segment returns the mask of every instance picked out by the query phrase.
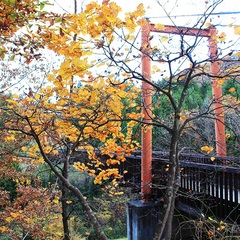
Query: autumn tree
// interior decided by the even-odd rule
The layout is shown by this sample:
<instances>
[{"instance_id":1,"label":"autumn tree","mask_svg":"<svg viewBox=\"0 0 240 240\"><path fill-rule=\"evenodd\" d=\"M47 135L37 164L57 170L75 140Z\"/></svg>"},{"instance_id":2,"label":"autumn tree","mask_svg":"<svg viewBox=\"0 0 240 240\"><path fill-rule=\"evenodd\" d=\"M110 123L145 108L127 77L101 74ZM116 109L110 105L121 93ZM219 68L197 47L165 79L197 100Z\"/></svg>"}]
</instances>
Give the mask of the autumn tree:
<instances>
[{"instance_id":1,"label":"autumn tree","mask_svg":"<svg viewBox=\"0 0 240 240\"><path fill-rule=\"evenodd\" d=\"M51 230L43 227L49 224L53 219L51 214L59 207L51 207L52 204L50 200L53 192L57 196L57 191L47 191L41 187L41 182L31 173L35 169L34 165L22 168L22 165L27 164L28 160L19 151L23 145L28 141L22 136L18 139L20 142L15 141L6 131L0 131L1 139L6 139L1 144L1 166L0 181L1 203L1 230L2 236L8 236L13 239L36 237L46 238L52 234ZM39 1L0 1L0 40L1 74L0 78L1 90L1 105L5 105L6 97L11 94L11 90L29 93L31 84L36 81L36 77L31 74L36 71L40 74L41 63L38 67L27 66L23 69L19 70L22 63L29 62L33 59L39 59L40 54L37 51L40 46L34 40L34 36L28 33L32 31L33 22L37 20L42 23L45 21L45 13L41 11L43 7L44 3ZM5 115L1 116L1 127L2 129ZM54 232L52 236L56 236Z\"/></svg>"},{"instance_id":2,"label":"autumn tree","mask_svg":"<svg viewBox=\"0 0 240 240\"><path fill-rule=\"evenodd\" d=\"M2 0L0 3L1 14L0 15L0 56L2 60L6 55L12 60L14 60L15 56L19 56L23 58L28 64L33 59L39 59L41 54L38 50L43 47L38 41L32 33L36 30L36 25L40 26L45 25L48 21L48 23L57 16L57 14L49 13L43 11L44 6L48 5L48 1L42 1L36 0L32 1L26 0L21 1L13 0Z\"/></svg>"},{"instance_id":3,"label":"autumn tree","mask_svg":"<svg viewBox=\"0 0 240 240\"><path fill-rule=\"evenodd\" d=\"M20 151L21 147L28 143L24 135L23 135L17 139L11 137L8 132L3 130L0 134L0 136L3 141L1 141L0 169L0 192L1 198L0 205L1 217L0 234L3 238L5 236L14 239L18 239L23 238L27 239L41 237L39 238L58 237L60 231L53 232L53 224L57 216L60 209L58 202L60 195L56 185L49 186L48 190L43 188L41 185L41 180L34 175L37 164L29 164L29 160L25 154L21 154ZM5 116L2 114L1 119L3 120ZM2 97L1 100L5 100ZM3 122L2 120L1 127Z\"/></svg>"},{"instance_id":4,"label":"autumn tree","mask_svg":"<svg viewBox=\"0 0 240 240\"><path fill-rule=\"evenodd\" d=\"M19 79L16 78L16 76L21 74L17 71L16 62L14 66L13 61L16 56L25 56L24 61L28 61L33 58L34 52L37 49L33 46L34 44L31 36L26 33L30 31L32 24L29 22L33 21L39 17L41 13L38 8L40 3L37 1L7 1L2 0L4 1L0 1L0 11L1 9L0 18L0 57L2 61L0 66L1 70L1 77L0 81L1 85L1 93L7 92L9 88L18 83ZM20 35L18 31L24 27L26 28L26 32ZM10 81L6 81L10 79ZM37 55L34 56L37 57Z\"/></svg>"},{"instance_id":5,"label":"autumn tree","mask_svg":"<svg viewBox=\"0 0 240 240\"><path fill-rule=\"evenodd\" d=\"M45 161L67 189L71 191L78 199L98 234L100 239L107 239L101 227L83 195L68 179L70 158L76 149L86 149L89 155L90 162L86 163L78 162L73 165L80 171L86 171L95 178L94 182L98 184L107 179L116 179L121 177L115 165L124 160L124 155L129 154L137 147L137 143L132 140L132 129L134 125L139 124L143 127L143 131L148 131L153 127L165 129L170 141L168 147L170 155L168 177L164 198L164 208L161 222L157 230L156 239L161 239L164 231L167 239L171 239L172 227L172 220L180 177L179 160L178 156L181 151L181 137L185 129L194 127L192 121L198 119L215 119L214 110L214 103L220 99L211 99L204 111L200 112L196 109L184 109L186 101L194 90L193 83L204 77L209 80L214 78L214 84L220 85L229 78L238 72L236 65L229 67L215 76L209 70L209 64L220 60L224 63L229 52L219 52L216 58L212 59L208 56L197 58L196 50L202 40L201 35L197 34L189 41L183 32L179 32L176 47L171 49L171 39L166 36L147 36L152 45L141 45L136 32L150 23L143 18L145 11L142 3L135 10L120 17L121 9L116 3L104 0L102 5L91 1L80 14L66 14L56 19L50 21L50 27L39 27L34 36L40 46L45 46L49 49L64 57L61 67L48 76L49 85L40 89L29 96L13 95L1 108L6 117L2 127L10 134L10 138L18 139L19 134L26 136L28 143L20 149L35 161ZM155 99L165 97L170 111L167 121L160 116L158 111L145 103L143 98L140 104L136 106L139 90L139 83L146 83ZM223 1L217 0L212 4L205 2L206 7L201 17L189 27L201 29L210 28L209 18L214 10ZM149 57L157 65L152 67L153 75L151 80L142 73L140 68L142 55ZM65 175L59 172L52 160L53 156L63 162ZM230 104L223 105L224 112L237 110L237 98ZM101 162L95 151L96 142L100 153L109 156L105 162ZM227 42L225 34L220 33L214 37L213 42ZM149 121L145 121L142 115L138 112L140 108L147 110ZM122 132L122 121L128 121L126 136ZM155 27L161 31L165 28L164 24L157 23ZM162 74L166 75L166 82L161 82ZM159 6L164 8L167 13L166 6L157 1ZM178 29L172 18L168 15L176 29ZM235 26L235 32L239 34L239 27ZM184 62L188 62L188 67L182 67ZM208 153L213 146L207 146ZM127 114L121 114L128 109ZM231 52L234 56L239 53Z\"/></svg>"},{"instance_id":6,"label":"autumn tree","mask_svg":"<svg viewBox=\"0 0 240 240\"><path fill-rule=\"evenodd\" d=\"M5 236L14 239L22 239L39 238L43 239L51 237L52 238L57 238L62 236L62 228L58 221L60 214L60 205L58 204L60 196L58 189L53 186L47 190L42 187L40 180L35 177L32 173L35 167L31 166L26 169L24 174L19 170L17 171L14 164L24 163L21 158L17 159L15 157L9 156L1 160L1 179L0 183L1 189L0 188L1 200L0 204L1 208L1 218L0 234L3 238ZM15 187L13 189L9 188L10 183ZM4 180L5 184L2 184Z\"/></svg>"},{"instance_id":7,"label":"autumn tree","mask_svg":"<svg viewBox=\"0 0 240 240\"><path fill-rule=\"evenodd\" d=\"M52 170L65 186L77 196L96 228L97 221L88 205L86 200L79 190L69 182L69 178L60 172L52 159L56 158L58 161L63 162L64 174L69 174L69 165L70 158L78 148L87 150L91 161L88 163L78 162L73 165L80 171L87 171L91 176L95 177L95 183L100 184L104 180L111 178L116 179L121 177L117 167L112 167L124 160L125 154L129 154L137 147L137 143L131 140L131 125L128 126L127 136L124 136L121 132L121 110L129 106L121 104L121 100L126 94L123 86L119 87L105 86L104 79L100 78L92 84L87 84L83 87L79 88L73 88L69 93L69 85L62 85L62 79L57 80L61 86L54 89L50 86L27 98L22 98L13 94L13 99L8 99L5 106L2 106L2 111L5 115L2 128L11 131L9 133L13 139L17 139L23 134L29 142L20 148L29 158L29 164L44 161L49 164ZM105 162L101 162L95 151L96 146L102 154L110 157ZM56 100L51 102L51 98ZM134 96L134 92L130 93ZM129 101L128 105L132 105ZM8 137L5 141L9 141Z\"/></svg>"},{"instance_id":8,"label":"autumn tree","mask_svg":"<svg viewBox=\"0 0 240 240\"><path fill-rule=\"evenodd\" d=\"M82 47L90 40L76 41L71 32L67 33L60 27L57 32L43 25L42 21L38 22L38 18L33 18L34 23L38 26L37 31L33 31L27 38L32 38L37 41L37 46L29 52L27 47L23 47L28 64L32 58L32 52L45 44L49 49L66 57L59 70L48 76L49 83L47 87L33 84L33 88L26 89L20 94L12 94L2 105L2 130L10 136L2 139L7 142L20 140L25 135L25 140L16 155L22 152L27 158L29 165L45 161L56 175L62 182L63 186L70 190L79 200L91 221L100 239L107 239L86 200L80 191L69 182L69 169L70 159L76 149L85 149L89 155L90 162L86 163L80 162L74 165L80 171L87 171L93 177L96 184L100 184L108 179L112 178L115 186L117 178L122 178L117 168L113 166L125 160L124 156L131 153L139 144L131 140L133 123L128 124L126 134L121 133L122 111L130 108L129 115L135 106L133 100L138 91L132 84L119 85L116 80L115 87L108 83L114 81L114 76L92 76L90 69L98 63L94 61L88 62L88 58L96 42L89 47ZM52 19L45 17L45 22L50 21L50 26L57 24L63 24L69 16L56 19L54 14ZM102 163L94 151L96 146L102 155L110 156ZM132 91L128 95L128 101L122 101L127 95L125 89L131 87ZM59 167L52 159L63 163L63 169L59 173ZM83 14L79 14L82 18L92 8L91 3ZM67 226L64 226L66 234L64 238L69 240ZM105 21L103 15L98 21ZM103 6L109 12L109 6ZM7 7L16 7L11 5Z\"/></svg>"},{"instance_id":9,"label":"autumn tree","mask_svg":"<svg viewBox=\"0 0 240 240\"><path fill-rule=\"evenodd\" d=\"M147 20L140 17L144 12L143 5L139 5L135 12L127 13L125 19L121 20L118 14L120 10L115 3L105 1L102 6L95 3L87 5L86 10L81 14L77 16L71 16L62 24L61 35L55 36L51 39L62 39L68 34L76 35L79 40L82 44L86 42L86 36L89 36L89 40L83 49L86 53L91 46L91 44L95 45L95 51L100 57L89 65L101 63L101 67L96 74L103 76L114 76L114 81L110 78L110 83L114 86L124 84L129 81L134 80L147 83L155 98L165 97L170 111L167 121L160 116L157 111L153 110L151 106L145 104L144 99L139 107L146 109L149 115L146 117L152 119L150 123L138 118L131 114L128 115L128 120L142 124L145 132L153 127L165 129L166 134L170 134L168 147L170 155L168 177L164 199L164 208L162 221L157 231L156 239L161 239L165 229L166 239L170 239L172 231L172 218L175 205L175 200L180 181L179 154L183 149L181 143L182 136L186 129L194 128L193 120L204 119L222 121L219 117L224 113L215 114L216 107L215 103L219 102L223 96L211 99L201 113L198 109L185 109L185 105L191 93L195 91L193 86L193 82L198 82L200 86L202 79L207 79L220 87L224 82L233 77L238 71L236 67L221 68L218 74L213 74L210 70L210 64L221 61L223 64L229 62L226 58L229 54L238 56L238 52L226 51L219 50L215 57L209 56L198 57L197 48L204 41L201 36L200 32L205 29L210 29L209 18L213 12L223 1L216 1L212 4L205 2L205 8L200 18L185 30L191 32L191 26L199 30L199 34L192 35L190 39L185 32L174 23L174 19L170 19L178 34L175 47L171 48L173 40L167 36L157 37L155 42L156 36L149 34L148 39L151 40L151 45L142 45L135 34L135 30L140 26L146 26L149 24ZM140 58L142 54L149 57L155 64L152 69L153 80L148 78L140 71ZM79 61L75 64L76 59L67 59L63 66L65 70L59 73L68 79L68 73L72 66L77 66L76 71L82 73L84 63ZM211 39L210 44L226 42L226 35L220 32L215 36L211 35L211 30L206 30L210 32L206 37ZM223 102L223 110L225 114L229 111L238 111L237 106L237 98L231 104ZM215 148L213 146L203 146L202 150L208 153ZM159 30L164 30L166 26L158 22L154 27ZM53 42L48 46L60 52L64 50L58 49ZM166 81L161 84L161 76L166 75ZM160 7L165 9L167 14L166 6L157 1ZM234 30L237 34L239 26L235 26ZM231 58L232 62L238 63L238 60ZM189 64L185 67L182 67L186 62ZM178 88L178 94L175 93Z\"/></svg>"}]
</instances>

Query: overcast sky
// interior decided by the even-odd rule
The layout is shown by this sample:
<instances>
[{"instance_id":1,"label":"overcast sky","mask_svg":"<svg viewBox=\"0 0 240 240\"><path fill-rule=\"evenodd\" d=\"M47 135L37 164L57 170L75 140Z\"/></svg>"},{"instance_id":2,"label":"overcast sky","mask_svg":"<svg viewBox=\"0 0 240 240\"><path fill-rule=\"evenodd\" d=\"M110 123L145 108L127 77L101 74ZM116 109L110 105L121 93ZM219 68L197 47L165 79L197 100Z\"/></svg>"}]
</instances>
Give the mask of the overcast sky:
<instances>
[{"instance_id":1,"label":"overcast sky","mask_svg":"<svg viewBox=\"0 0 240 240\"><path fill-rule=\"evenodd\" d=\"M220 13L222 14L213 15L209 18L209 22L213 25L217 25L219 32L224 32L227 36L227 42L236 43L235 46L238 50L240 44L239 35L237 36L233 34L234 30L233 27L229 28L228 24L236 25L240 25L240 13L232 14L230 13L236 12L240 12L240 0L160 0L162 6L159 5L157 0L146 0L148 1L140 0L111 0L118 4L122 8L123 12L127 12L132 11L136 8L139 3L144 3L146 10L146 17L148 17L152 23L156 23L181 26L194 26L200 16L192 16L194 15L203 14L209 6L210 6L215 2L221 2L214 11L216 13ZM72 13L74 12L74 0L49 0L55 5L51 7L51 10L61 13L67 12ZM91 0L77 0L78 12L80 12L82 7L87 4L91 2ZM166 12L170 15L173 16L171 20L167 17ZM102 0L96 0L97 3L102 3ZM229 14L225 13L229 12Z\"/></svg>"},{"instance_id":2,"label":"overcast sky","mask_svg":"<svg viewBox=\"0 0 240 240\"><path fill-rule=\"evenodd\" d=\"M202 14L211 3L217 0L160 0L161 4L166 8L167 12L172 15L183 15ZM143 3L146 7L146 17L154 17L154 21L167 22L166 18L161 18L167 15L162 8L157 2L156 0L149 0L145 1L141 0L115 0L116 3L122 7L123 11L130 11L135 9L138 4ZM216 8L215 12L240 12L240 0L223 0L221 4ZM236 24L240 24L240 14L236 15L216 15L211 18L213 24L227 24L231 23ZM50 0L54 5L54 11L63 13L64 11L73 12L74 0ZM197 17L188 16L184 17L175 18L176 21L181 23L184 25L197 18ZM77 0L78 9L79 13L81 11L81 7L90 2L92 0ZM97 0L97 2L101 3L101 0ZM157 20L158 16L160 18Z\"/></svg>"}]
</instances>

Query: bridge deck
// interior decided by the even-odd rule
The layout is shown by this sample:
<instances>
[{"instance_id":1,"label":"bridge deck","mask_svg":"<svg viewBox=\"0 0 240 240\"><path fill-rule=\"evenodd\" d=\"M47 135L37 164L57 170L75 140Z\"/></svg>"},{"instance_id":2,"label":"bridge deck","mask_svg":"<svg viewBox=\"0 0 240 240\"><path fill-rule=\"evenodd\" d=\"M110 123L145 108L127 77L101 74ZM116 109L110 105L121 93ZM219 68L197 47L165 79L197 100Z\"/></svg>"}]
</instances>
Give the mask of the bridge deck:
<instances>
[{"instance_id":1,"label":"bridge deck","mask_svg":"<svg viewBox=\"0 0 240 240\"><path fill-rule=\"evenodd\" d=\"M221 218L240 223L240 159L231 157L217 158L213 161L207 156L195 156L186 154L180 156L181 174L181 185L179 189L177 200L196 208L200 210L204 214L214 215ZM153 197L158 199L163 196L163 191L166 185L168 162L168 154L166 153L155 152L153 156L153 162L152 175L153 173L152 187ZM140 191L141 177L141 158L140 154L136 154L127 158L126 162L122 163L120 169L125 169L129 171L124 177L124 181L130 185L134 191Z\"/></svg>"}]
</instances>

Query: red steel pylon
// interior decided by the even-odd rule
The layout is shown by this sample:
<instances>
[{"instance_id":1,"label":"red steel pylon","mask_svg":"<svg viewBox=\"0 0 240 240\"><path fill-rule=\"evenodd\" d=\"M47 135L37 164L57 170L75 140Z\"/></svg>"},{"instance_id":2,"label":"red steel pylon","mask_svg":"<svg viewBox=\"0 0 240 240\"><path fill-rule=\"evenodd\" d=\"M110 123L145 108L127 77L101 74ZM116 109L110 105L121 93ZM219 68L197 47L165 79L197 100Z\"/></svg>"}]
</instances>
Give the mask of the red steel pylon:
<instances>
[{"instance_id":1,"label":"red steel pylon","mask_svg":"<svg viewBox=\"0 0 240 240\"><path fill-rule=\"evenodd\" d=\"M142 133L142 145L141 180L141 191L144 201L148 201L151 194L152 170L152 129L145 126L151 126L152 121L151 108L152 101L151 92L151 61L149 56L150 44L150 33L152 32L174 34L201 37L207 37L209 44L209 51L211 60L211 64L212 86L212 90L214 102L215 131L216 149L217 156L226 156L226 139L225 134L224 113L222 103L222 89L221 85L217 83L217 79L213 76L218 76L220 72L220 65L218 60L217 62L217 51L216 32L216 28L212 26L207 29L202 29L182 27L172 26L164 26L164 28L160 30L155 27L156 26L148 21L146 25L142 27L142 73L145 80L142 84L142 93L143 105L142 109L143 117L143 121L147 124L143 126Z\"/></svg>"}]
</instances>

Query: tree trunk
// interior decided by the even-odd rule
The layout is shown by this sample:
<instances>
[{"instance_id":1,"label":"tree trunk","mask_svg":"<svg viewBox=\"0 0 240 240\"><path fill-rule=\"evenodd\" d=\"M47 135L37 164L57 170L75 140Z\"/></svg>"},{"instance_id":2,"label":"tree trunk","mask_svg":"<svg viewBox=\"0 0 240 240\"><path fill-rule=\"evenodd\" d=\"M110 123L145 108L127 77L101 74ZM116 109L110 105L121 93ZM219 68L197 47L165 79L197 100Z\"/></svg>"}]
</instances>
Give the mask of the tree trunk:
<instances>
[{"instance_id":1,"label":"tree trunk","mask_svg":"<svg viewBox=\"0 0 240 240\"><path fill-rule=\"evenodd\" d=\"M174 213L175 206L175 202L176 194L178 190L179 186L179 171L178 150L179 133L178 128L178 119L175 119L175 123L172 134L171 141L170 149L169 166L168 180L166 188L166 192L164 198L164 202L163 209L162 218L157 227L157 228L154 240L158 240L169 240L172 238L172 234L173 230L172 225Z\"/></svg>"},{"instance_id":2,"label":"tree trunk","mask_svg":"<svg viewBox=\"0 0 240 240\"><path fill-rule=\"evenodd\" d=\"M49 165L56 175L61 180L63 185L71 192L76 196L83 208L83 209L90 220L91 223L100 240L108 240L108 239L105 234L101 227L101 226L96 217L94 213L86 200L79 189L70 183L67 179L63 177L63 175L59 173L52 163L48 160L49 159L45 160Z\"/></svg>"},{"instance_id":3,"label":"tree trunk","mask_svg":"<svg viewBox=\"0 0 240 240\"><path fill-rule=\"evenodd\" d=\"M77 197L87 215L90 220L95 231L98 234L99 240L108 240L97 219L89 205L82 194L79 190L79 189L74 186L68 182L64 182L64 183L69 190Z\"/></svg>"},{"instance_id":4,"label":"tree trunk","mask_svg":"<svg viewBox=\"0 0 240 240\"><path fill-rule=\"evenodd\" d=\"M62 220L64 232L64 240L70 240L70 235L68 223L68 219L67 202L66 204L67 198L67 192L68 190L62 181L61 188L62 186L62 196L61 200L62 206ZM63 177L68 181L69 181L69 166L70 152L68 149L67 154L67 156L66 156L62 172Z\"/></svg>"},{"instance_id":5,"label":"tree trunk","mask_svg":"<svg viewBox=\"0 0 240 240\"><path fill-rule=\"evenodd\" d=\"M78 198L79 202L82 206L92 225L99 238L99 240L108 240L108 239L101 227L101 226L96 217L94 213L86 200L80 190L73 185L68 181L70 180L66 178L58 171L49 158L48 158L43 149L40 141L37 135L33 133L33 136L37 143L40 151L44 159L44 160L49 166L54 173L61 181L64 186ZM69 164L69 159L67 160L66 158L66 163Z\"/></svg>"},{"instance_id":6,"label":"tree trunk","mask_svg":"<svg viewBox=\"0 0 240 240\"><path fill-rule=\"evenodd\" d=\"M68 218L67 205L66 201L67 195L67 189L63 184L62 186L62 201L61 199L62 207L62 220L64 232L64 238L62 239L66 240L70 240L70 233L68 223Z\"/></svg>"}]
</instances>

